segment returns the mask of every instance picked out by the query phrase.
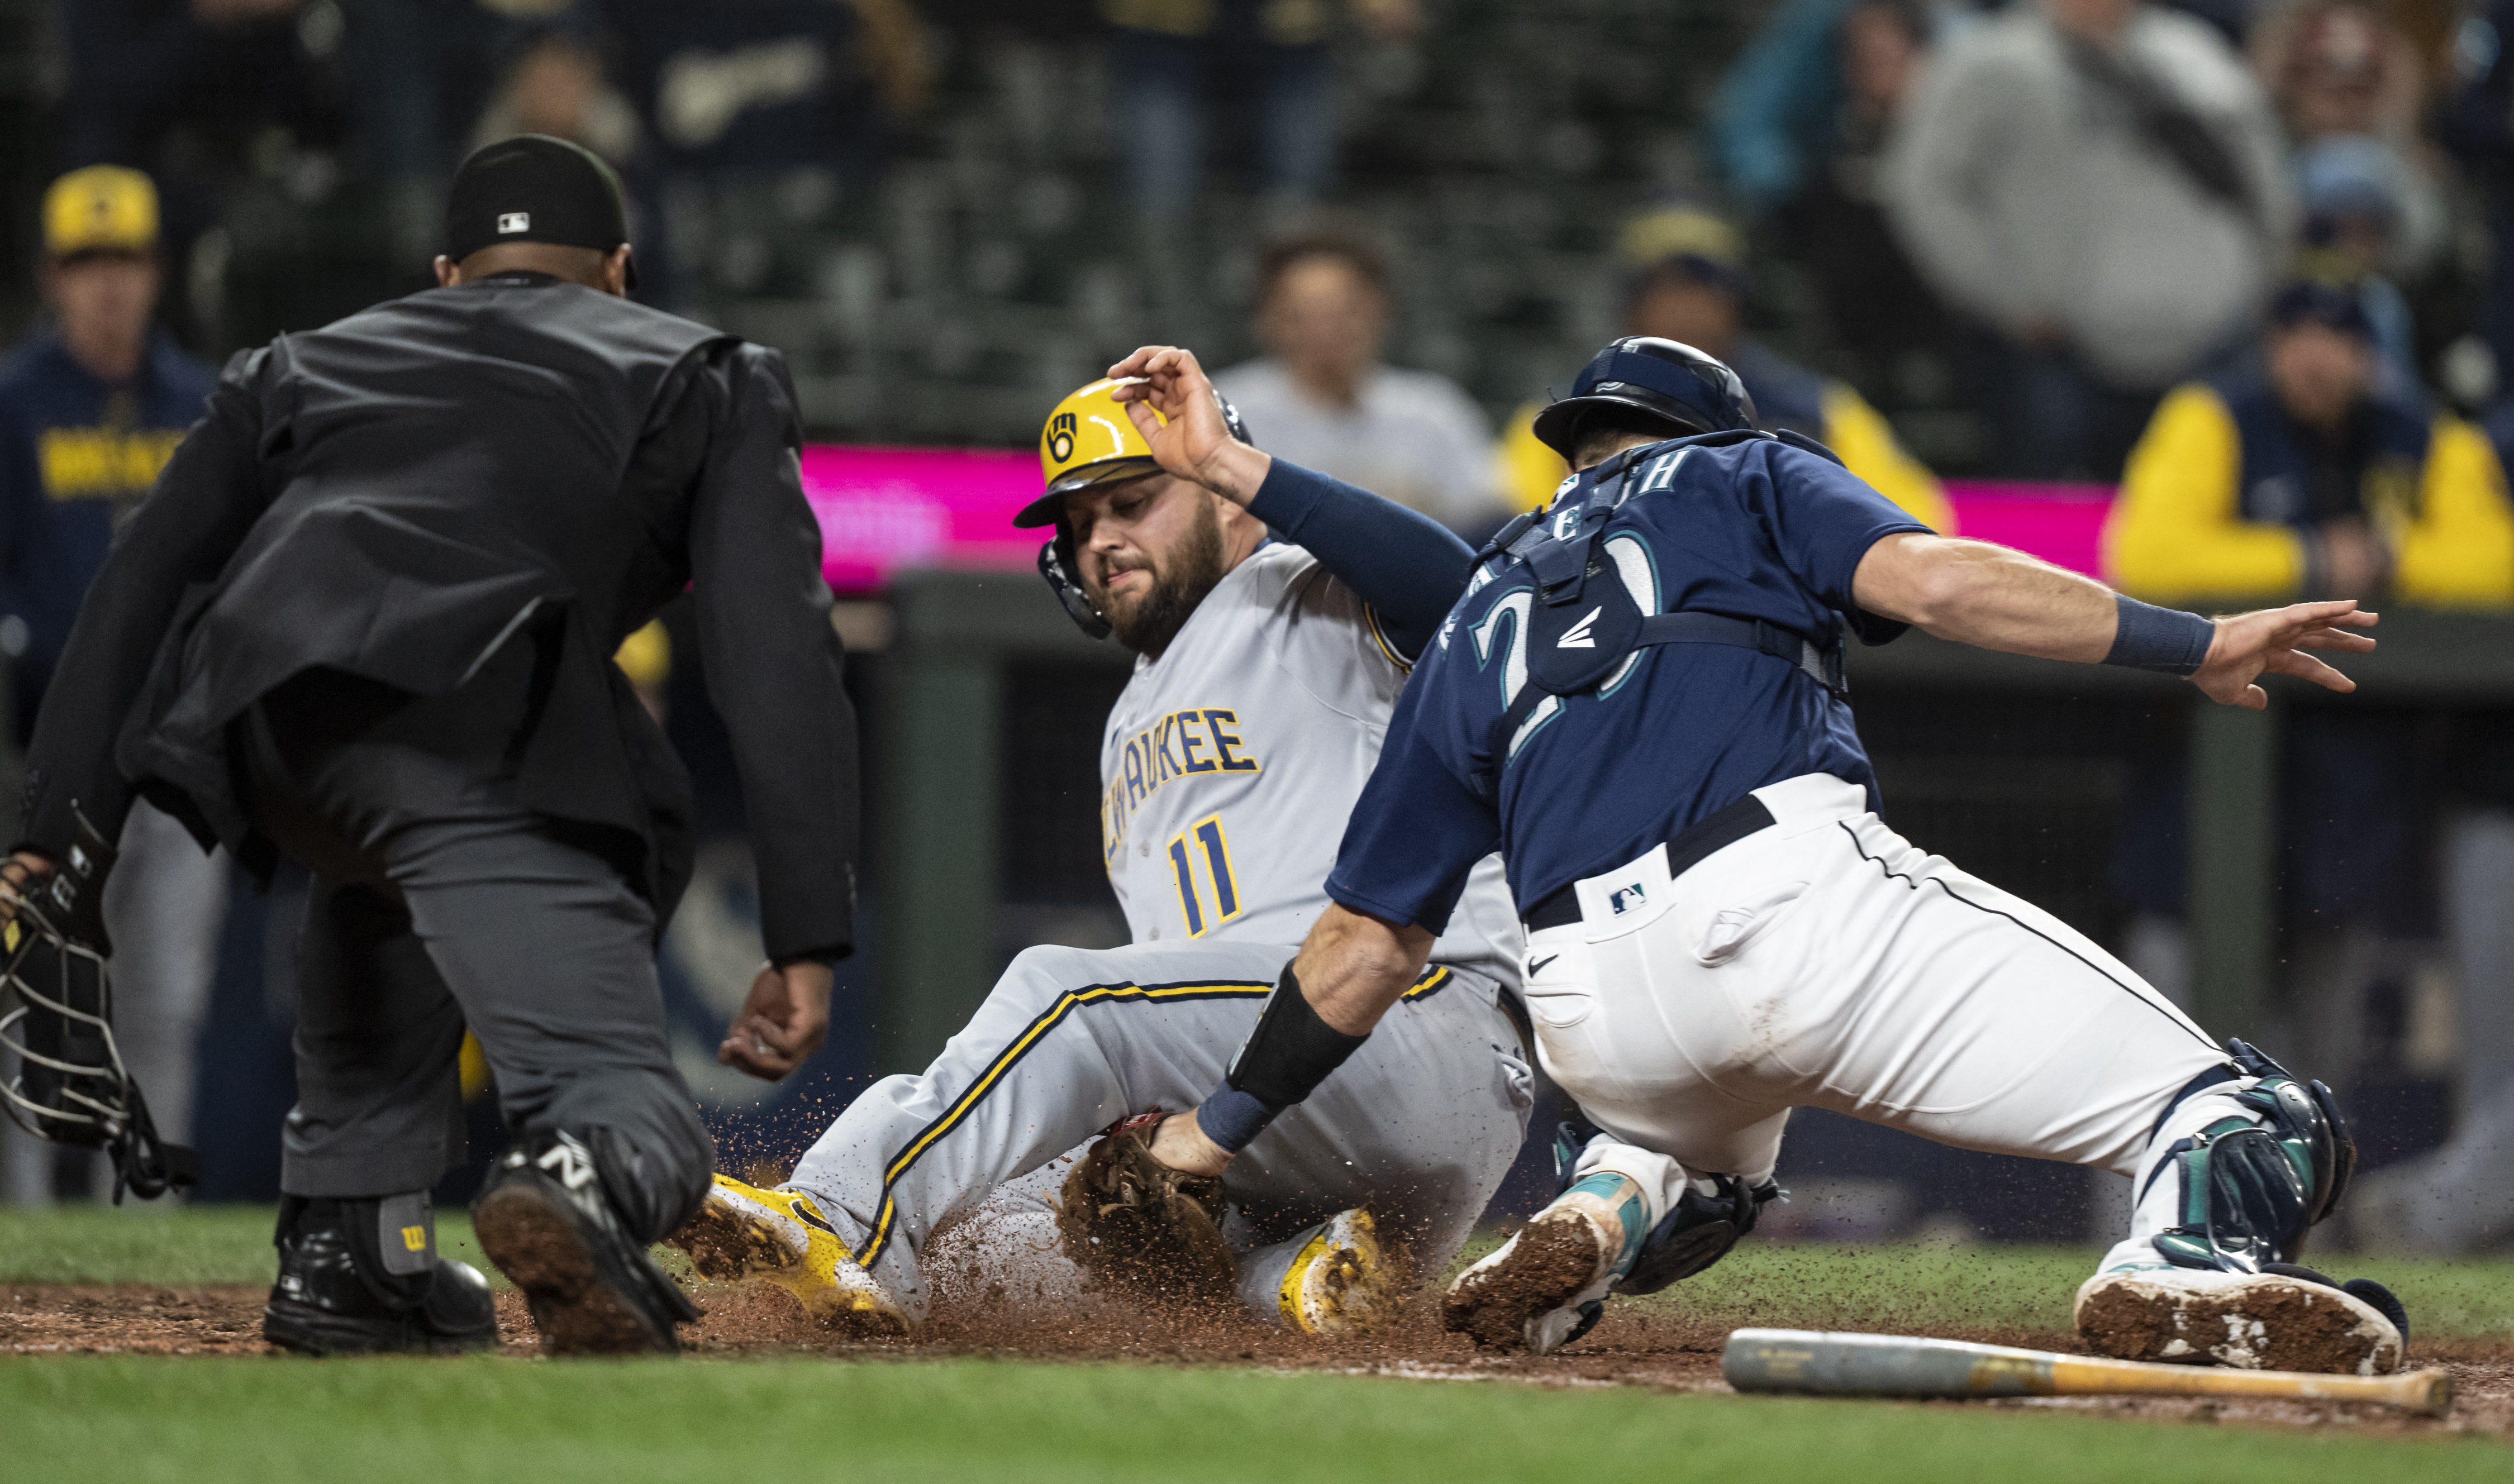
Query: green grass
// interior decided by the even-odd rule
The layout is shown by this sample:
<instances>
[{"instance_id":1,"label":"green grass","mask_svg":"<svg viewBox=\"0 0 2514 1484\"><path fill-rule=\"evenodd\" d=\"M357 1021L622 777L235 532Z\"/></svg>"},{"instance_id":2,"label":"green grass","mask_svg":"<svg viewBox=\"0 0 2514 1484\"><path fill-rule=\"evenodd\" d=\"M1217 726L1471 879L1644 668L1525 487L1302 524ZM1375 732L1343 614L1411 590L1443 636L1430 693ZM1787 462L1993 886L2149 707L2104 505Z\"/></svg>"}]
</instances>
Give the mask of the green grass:
<instances>
[{"instance_id":1,"label":"green grass","mask_svg":"<svg viewBox=\"0 0 2514 1484\"><path fill-rule=\"evenodd\" d=\"M2333 1428L2285 1433L1937 1406L1699 1396L1225 1371L961 1360L895 1364L802 1361L579 1363L98 1359L0 1360L0 1406L11 1476L31 1479L90 1477L103 1457L121 1481L440 1480L463 1477L599 1481L758 1479L1309 1481L1595 1480L1606 1474L1719 1479L1733 1484L1857 1477L1864 1484L1934 1481L2291 1480L2388 1469L2422 1480L2504 1479L2514 1457L2490 1439L2350 1437Z\"/></svg>"},{"instance_id":2,"label":"green grass","mask_svg":"<svg viewBox=\"0 0 2514 1484\"><path fill-rule=\"evenodd\" d=\"M2094 1249L1901 1244L1875 1247L1760 1244L1750 1240L1711 1269L1651 1302L1738 1325L1849 1325L1890 1331L1944 1329L2068 1329L2070 1300L2096 1259ZM65 1206L38 1211L0 1206L0 1282L66 1283L266 1284L272 1277L271 1209L258 1206L131 1207ZM2514 1337L2514 1261L2321 1258L2336 1276L2375 1275L2395 1288L2408 1304L2420 1336L2485 1338ZM472 1241L466 1212L438 1213L439 1251L495 1274Z\"/></svg>"},{"instance_id":3,"label":"green grass","mask_svg":"<svg viewBox=\"0 0 2514 1484\"><path fill-rule=\"evenodd\" d=\"M260 1357L0 1356L0 1474L33 1479L88 1475L106 1441L117 1479L264 1484L299 1478L436 1481L465 1475L629 1483L731 1478L1124 1480L1595 1480L1602 1470L1677 1471L1740 1484L1858 1476L1861 1484L2033 1478L2036 1484L2148 1478L2288 1481L2384 1467L2420 1480L2514 1477L2514 1453L2493 1437L2356 1436L2345 1423L2307 1431L2159 1424L2051 1411L1702 1395L1182 1367L953 1359L833 1360L795 1357L555 1364L511 1359L317 1361ZM1655 1301L1730 1324L1818 1325L1919 1332L1988 1328L2063 1329L2090 1250L1924 1246L1867 1248L1752 1245ZM267 1208L0 1211L0 1282L266 1284L271 1271ZM2373 1272L2403 1291L2424 1335L2503 1336L2514 1332L2514 1262L2334 1262L2339 1273ZM439 1214L442 1250L479 1262L462 1212Z\"/></svg>"},{"instance_id":4,"label":"green grass","mask_svg":"<svg viewBox=\"0 0 2514 1484\"><path fill-rule=\"evenodd\" d=\"M271 1242L275 1212L264 1206L175 1206L135 1203L129 1206L66 1205L46 1209L0 1206L0 1282L61 1284L153 1283L168 1286L268 1284L276 1267ZM438 1241L441 1255L464 1260L494 1275L472 1239L467 1211L438 1212Z\"/></svg>"}]
</instances>

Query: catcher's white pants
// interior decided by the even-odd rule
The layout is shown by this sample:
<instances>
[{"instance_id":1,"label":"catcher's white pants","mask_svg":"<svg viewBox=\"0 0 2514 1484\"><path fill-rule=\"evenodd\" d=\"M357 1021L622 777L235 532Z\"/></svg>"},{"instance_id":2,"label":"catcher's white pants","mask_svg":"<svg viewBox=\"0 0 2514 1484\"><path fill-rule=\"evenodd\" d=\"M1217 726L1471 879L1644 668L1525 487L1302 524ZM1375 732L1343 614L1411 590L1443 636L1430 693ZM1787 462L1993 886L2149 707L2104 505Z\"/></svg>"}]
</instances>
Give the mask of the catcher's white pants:
<instances>
[{"instance_id":1,"label":"catcher's white pants","mask_svg":"<svg viewBox=\"0 0 2514 1484\"><path fill-rule=\"evenodd\" d=\"M860 1095L797 1165L789 1186L809 1194L896 1303L920 1318L931 1297L921 1260L937 1227L986 1209L986 1276L1018 1292L1059 1295L1078 1286L1040 1219L1066 1169L1058 1160L1120 1118L1156 1108L1184 1111L1210 1094L1249 1031L1294 945L1231 943L1135 944L1101 951L1036 946L1017 956L974 1017L922 1074L889 1076ZM1225 1183L1232 1210L1223 1231L1241 1256L1242 1291L1254 1301L1270 1294L1293 1256L1286 1240L1338 1211L1370 1204L1383 1232L1407 1244L1423 1271L1440 1272L1480 1215L1517 1155L1532 1101L1532 1076L1491 982L1438 965L1307 1103L1289 1110L1234 1161ZM1032 1277L1008 1282L1005 1259L1034 1269Z\"/></svg>"},{"instance_id":2,"label":"catcher's white pants","mask_svg":"<svg viewBox=\"0 0 2514 1484\"><path fill-rule=\"evenodd\" d=\"M1790 1109L1818 1106L1969 1148L2087 1164L2142 1178L2170 1140L2238 1109L2220 1089L2186 1101L2157 1129L2173 1095L2227 1056L2180 1011L2110 954L2046 912L1912 846L1868 812L1859 786L1812 774L1756 790L1777 822L1668 879L1663 849L1577 885L1585 920L1529 935L1524 990L1543 1065L1606 1133L1586 1161L1634 1176L1663 1214L1685 1179L1716 1172L1757 1183L1772 1176ZM2131 1236L2106 1263L2162 1263L2145 1239L2173 1221L2171 1177L2142 1186Z\"/></svg>"}]
</instances>

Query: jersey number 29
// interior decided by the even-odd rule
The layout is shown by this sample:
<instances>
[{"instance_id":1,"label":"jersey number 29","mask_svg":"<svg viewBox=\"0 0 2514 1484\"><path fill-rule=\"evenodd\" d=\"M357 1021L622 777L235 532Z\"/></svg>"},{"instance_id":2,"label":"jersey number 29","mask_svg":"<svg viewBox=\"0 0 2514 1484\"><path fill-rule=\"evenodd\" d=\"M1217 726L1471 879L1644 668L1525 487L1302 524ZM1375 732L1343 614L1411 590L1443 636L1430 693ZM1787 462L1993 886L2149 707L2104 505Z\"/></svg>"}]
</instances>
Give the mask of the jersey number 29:
<instances>
[{"instance_id":1,"label":"jersey number 29","mask_svg":"<svg viewBox=\"0 0 2514 1484\"><path fill-rule=\"evenodd\" d=\"M1230 861L1227 839L1217 813L1169 841L1167 851L1189 937L1200 937L1210 928L1237 916L1242 909ZM1211 886L1210 912L1195 867L1199 855L1205 866L1204 876Z\"/></svg>"}]
</instances>

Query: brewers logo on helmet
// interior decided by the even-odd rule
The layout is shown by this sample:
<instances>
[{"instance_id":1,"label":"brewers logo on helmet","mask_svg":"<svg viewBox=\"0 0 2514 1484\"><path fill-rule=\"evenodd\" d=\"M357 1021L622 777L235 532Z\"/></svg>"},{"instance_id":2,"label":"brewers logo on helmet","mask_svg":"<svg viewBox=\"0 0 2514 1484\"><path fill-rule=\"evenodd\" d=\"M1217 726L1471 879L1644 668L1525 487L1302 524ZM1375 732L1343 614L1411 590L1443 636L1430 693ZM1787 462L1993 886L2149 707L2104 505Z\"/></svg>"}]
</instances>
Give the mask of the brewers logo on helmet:
<instances>
[{"instance_id":1,"label":"brewers logo on helmet","mask_svg":"<svg viewBox=\"0 0 2514 1484\"><path fill-rule=\"evenodd\" d=\"M1129 406L1114 400L1117 387L1141 383L1141 378L1098 380L1065 397L1048 416L1039 439L1044 491L1013 517L1017 528L1056 527L1055 536L1039 550L1039 570L1075 621L1093 638L1105 637L1110 629L1080 584L1071 530L1063 518L1066 494L1102 483L1138 478L1157 472L1159 465L1130 415ZM1231 436L1241 442L1252 442L1237 410L1216 391L1215 400ZM1166 419L1154 410L1155 419L1165 426Z\"/></svg>"}]
</instances>

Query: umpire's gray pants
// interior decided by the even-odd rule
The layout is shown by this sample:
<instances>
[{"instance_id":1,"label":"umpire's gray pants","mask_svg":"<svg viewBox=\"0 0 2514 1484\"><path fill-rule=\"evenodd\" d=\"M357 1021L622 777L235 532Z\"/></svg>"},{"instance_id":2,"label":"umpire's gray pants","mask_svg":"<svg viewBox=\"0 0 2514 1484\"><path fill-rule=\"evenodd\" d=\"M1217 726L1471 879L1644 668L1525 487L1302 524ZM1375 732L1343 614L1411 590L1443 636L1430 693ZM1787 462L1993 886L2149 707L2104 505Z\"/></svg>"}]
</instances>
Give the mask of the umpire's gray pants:
<instances>
[{"instance_id":1,"label":"umpire's gray pants","mask_svg":"<svg viewBox=\"0 0 2514 1484\"><path fill-rule=\"evenodd\" d=\"M704 1195L714 1156L691 1093L671 1061L653 951L653 909L607 859L562 839L522 803L508 756L523 714L514 667L493 663L478 683L449 695L394 705L343 676L301 680L264 702L242 728L256 826L316 873L301 945L297 1103L284 1129L282 1189L300 1196L367 1197L427 1189L466 1154L458 1062L466 1025L476 1035L494 1075L508 1135L519 1140L560 1130L594 1136L607 1188L627 1224L650 1241L674 1229Z\"/></svg>"},{"instance_id":2,"label":"umpire's gray pants","mask_svg":"<svg viewBox=\"0 0 2514 1484\"><path fill-rule=\"evenodd\" d=\"M810 1194L893 1300L920 1318L930 1298L918 1258L938 1225L975 1212L994 1189L1079 1146L1117 1119L1156 1108L1184 1110L1210 1094L1250 1030L1293 945L1225 943L1137 944L1100 951L1036 946L1018 955L971 1021L922 1074L886 1077L857 1099L797 1165L790 1185ZM1407 1244L1421 1270L1438 1273L1470 1232L1519 1152L1532 1099L1532 1076L1491 983L1437 965L1348 1063L1237 1156L1225 1179L1232 1211L1224 1231L1244 1258L1345 1209L1370 1204L1382 1231Z\"/></svg>"}]
</instances>

